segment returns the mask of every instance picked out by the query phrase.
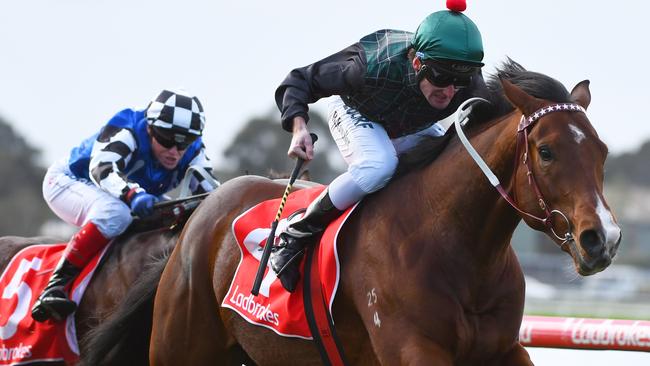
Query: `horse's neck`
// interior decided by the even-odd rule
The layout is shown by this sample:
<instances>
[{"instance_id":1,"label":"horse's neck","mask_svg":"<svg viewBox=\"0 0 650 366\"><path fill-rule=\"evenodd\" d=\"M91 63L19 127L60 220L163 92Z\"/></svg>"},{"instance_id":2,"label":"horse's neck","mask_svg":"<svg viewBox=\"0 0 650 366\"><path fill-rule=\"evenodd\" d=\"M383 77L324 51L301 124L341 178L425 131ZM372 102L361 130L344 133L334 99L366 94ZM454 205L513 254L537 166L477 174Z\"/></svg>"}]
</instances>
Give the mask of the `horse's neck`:
<instances>
[{"instance_id":1,"label":"horse's neck","mask_svg":"<svg viewBox=\"0 0 650 366\"><path fill-rule=\"evenodd\" d=\"M443 231L447 240L453 240L459 247L454 249L466 252L479 263L474 264L480 267L483 262L487 265L498 264L500 258L505 259L508 252L509 242L513 232L520 219L506 202L502 199L463 146L456 140L439 159L421 172L420 184L430 188L421 190L427 199L418 201L423 205L422 209L432 208L439 212L430 212L421 218L429 221L420 226L423 235L438 237L441 233L423 232L428 228ZM514 158L516 146L516 131L518 116L513 113L500 121L492 122L480 132L471 134L470 141L491 169L499 178L504 187L508 187L514 173Z\"/></svg>"}]
</instances>

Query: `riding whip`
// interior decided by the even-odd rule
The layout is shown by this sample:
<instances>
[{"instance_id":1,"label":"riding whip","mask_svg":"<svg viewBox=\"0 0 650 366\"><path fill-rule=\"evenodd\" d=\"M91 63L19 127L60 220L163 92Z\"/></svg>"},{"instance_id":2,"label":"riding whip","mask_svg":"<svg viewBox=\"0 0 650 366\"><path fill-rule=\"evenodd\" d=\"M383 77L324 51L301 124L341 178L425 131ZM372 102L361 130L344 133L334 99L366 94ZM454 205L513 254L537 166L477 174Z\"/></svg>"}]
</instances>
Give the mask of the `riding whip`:
<instances>
[{"instance_id":1,"label":"riding whip","mask_svg":"<svg viewBox=\"0 0 650 366\"><path fill-rule=\"evenodd\" d=\"M254 296L258 295L261 284L274 242L275 234L276 230L288 196L297 177L304 162L304 159L298 158L282 197L276 216L271 226L271 231L268 236L264 247L263 252L251 292ZM313 144L317 141L318 137L316 134L312 133L310 135Z\"/></svg>"}]
</instances>

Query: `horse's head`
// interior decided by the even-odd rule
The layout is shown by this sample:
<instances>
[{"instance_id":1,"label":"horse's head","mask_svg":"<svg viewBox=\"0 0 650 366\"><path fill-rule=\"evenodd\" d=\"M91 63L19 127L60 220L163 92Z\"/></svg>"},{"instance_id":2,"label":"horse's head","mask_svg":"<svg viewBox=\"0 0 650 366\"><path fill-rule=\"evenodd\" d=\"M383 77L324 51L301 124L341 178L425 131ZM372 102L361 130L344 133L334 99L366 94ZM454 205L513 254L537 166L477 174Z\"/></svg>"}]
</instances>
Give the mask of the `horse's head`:
<instances>
[{"instance_id":1,"label":"horse's head","mask_svg":"<svg viewBox=\"0 0 650 366\"><path fill-rule=\"evenodd\" d=\"M590 103L589 81L585 80L576 85L569 96L573 103L558 103L533 97L509 81L502 80L505 95L523 115L518 130L517 165L513 189L519 205L525 210L546 219L542 221L523 216L529 226L545 232L568 253L572 256L576 270L582 275L590 275L603 270L609 265L615 255L621 239L621 231L603 195L604 165L607 154L607 147L599 138L584 112Z\"/></svg>"}]
</instances>

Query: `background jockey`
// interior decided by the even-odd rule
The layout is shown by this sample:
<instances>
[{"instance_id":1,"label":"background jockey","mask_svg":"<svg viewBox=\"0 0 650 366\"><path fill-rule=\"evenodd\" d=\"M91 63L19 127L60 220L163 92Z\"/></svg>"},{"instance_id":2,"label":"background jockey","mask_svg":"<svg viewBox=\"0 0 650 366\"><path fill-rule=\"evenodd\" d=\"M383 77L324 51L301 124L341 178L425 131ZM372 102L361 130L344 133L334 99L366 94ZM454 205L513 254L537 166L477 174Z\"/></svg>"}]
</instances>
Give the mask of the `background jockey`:
<instances>
[{"instance_id":1,"label":"background jockey","mask_svg":"<svg viewBox=\"0 0 650 366\"><path fill-rule=\"evenodd\" d=\"M198 99L184 91L172 91L164 90L143 110L125 109L113 116L99 132L72 149L70 156L53 164L46 173L43 185L44 198L52 210L63 220L81 228L68 244L45 289L32 308L32 317L40 323L48 319L62 320L76 309L76 304L67 297L65 289L97 252L103 249L111 239L124 232L132 221L132 212L142 218L152 213L154 204L165 193L177 186L189 167L198 166L211 173L211 167L201 137L205 121L204 111ZM196 174L190 186L194 194L211 190L212 186L200 174Z\"/></svg>"},{"instance_id":2,"label":"background jockey","mask_svg":"<svg viewBox=\"0 0 650 366\"><path fill-rule=\"evenodd\" d=\"M334 139L348 166L347 171L335 179L329 186L308 208L302 219L291 224L280 236L281 242L270 258L272 267L278 274L284 287L289 291L293 291L300 276L297 267L305 246L313 242L326 226L346 209L368 194L377 191L389 182L398 164L398 155L410 149L425 135L439 136L445 132L435 123L453 113L464 100L487 93L481 72L483 53L482 39L477 26L460 11L465 10L465 1L450 1L446 3L449 9L429 14L414 33L396 30L381 30L364 37L358 42L322 60L308 66L292 70L276 91L275 98L282 115L282 127L293 134L288 156L309 160L313 159L313 147L307 126L309 104L321 98L336 95L329 107L329 126Z\"/></svg>"}]
</instances>

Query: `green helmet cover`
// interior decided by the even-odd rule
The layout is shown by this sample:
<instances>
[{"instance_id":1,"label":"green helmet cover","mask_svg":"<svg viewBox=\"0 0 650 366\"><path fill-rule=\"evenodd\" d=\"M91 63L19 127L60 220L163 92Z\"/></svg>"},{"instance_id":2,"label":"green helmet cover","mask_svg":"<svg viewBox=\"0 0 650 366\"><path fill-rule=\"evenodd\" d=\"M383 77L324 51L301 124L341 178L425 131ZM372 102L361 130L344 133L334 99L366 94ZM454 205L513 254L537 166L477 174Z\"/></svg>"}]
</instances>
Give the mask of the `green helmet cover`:
<instances>
[{"instance_id":1,"label":"green helmet cover","mask_svg":"<svg viewBox=\"0 0 650 366\"><path fill-rule=\"evenodd\" d=\"M458 12L443 10L431 14L419 25L414 37L413 46L417 52L423 54L422 60L433 59L443 59L452 60L470 63L479 66L483 66L482 60L484 55L481 35L475 23L462 13Z\"/></svg>"}]
</instances>

